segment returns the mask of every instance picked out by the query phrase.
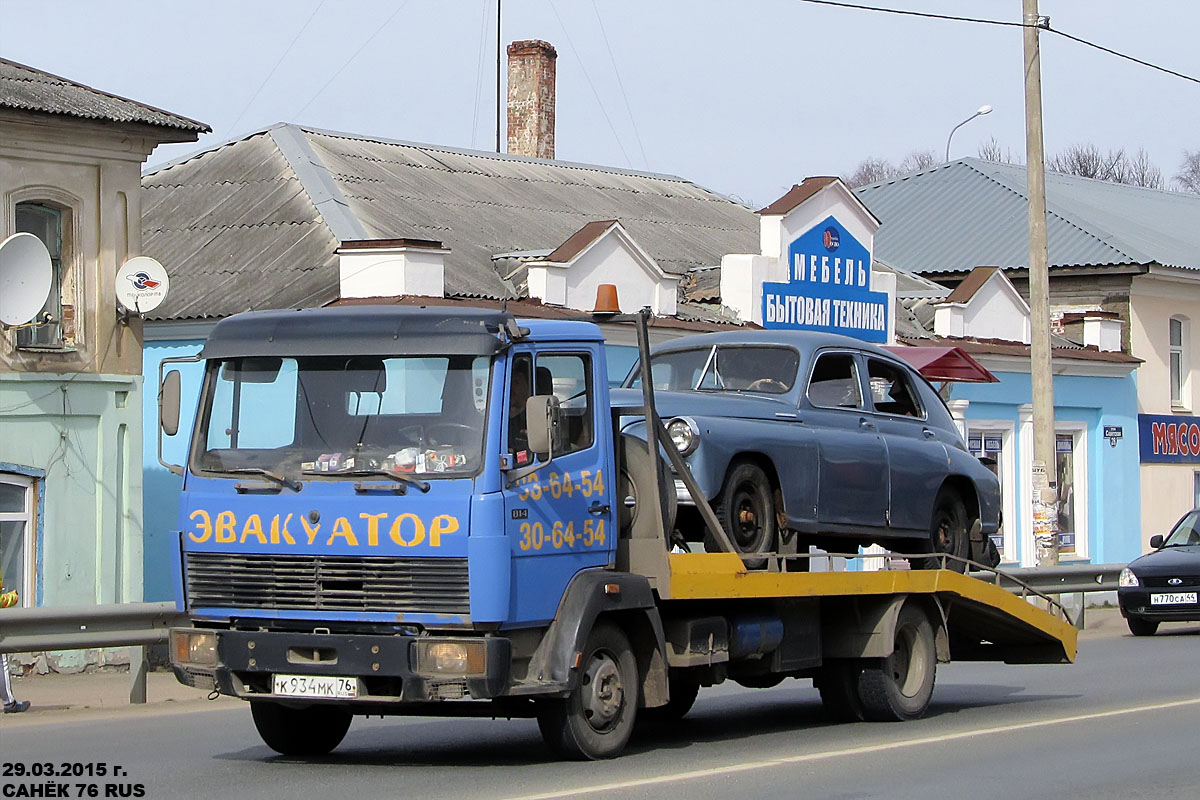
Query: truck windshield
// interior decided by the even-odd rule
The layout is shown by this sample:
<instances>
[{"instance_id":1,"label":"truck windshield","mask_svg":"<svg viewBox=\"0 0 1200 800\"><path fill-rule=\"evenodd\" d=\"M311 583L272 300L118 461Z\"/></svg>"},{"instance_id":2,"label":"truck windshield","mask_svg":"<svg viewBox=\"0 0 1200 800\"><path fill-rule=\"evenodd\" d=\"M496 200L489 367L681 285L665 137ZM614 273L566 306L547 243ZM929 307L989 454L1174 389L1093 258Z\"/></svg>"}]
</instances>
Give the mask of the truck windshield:
<instances>
[{"instance_id":1,"label":"truck windshield","mask_svg":"<svg viewBox=\"0 0 1200 800\"><path fill-rule=\"evenodd\" d=\"M665 352L651 356L651 374L656 390L679 391L747 392L771 394L782 394L790 391L796 379L799 356L795 350L785 347L765 346L727 345ZM626 386L635 387L641 386L636 366L626 381Z\"/></svg>"},{"instance_id":2,"label":"truck windshield","mask_svg":"<svg viewBox=\"0 0 1200 800\"><path fill-rule=\"evenodd\" d=\"M201 473L234 474L262 469L286 477L385 470L431 477L476 473L480 466L491 359L472 355L424 355L405 357L356 356L244 357L209 362L191 467Z\"/></svg>"}]
</instances>

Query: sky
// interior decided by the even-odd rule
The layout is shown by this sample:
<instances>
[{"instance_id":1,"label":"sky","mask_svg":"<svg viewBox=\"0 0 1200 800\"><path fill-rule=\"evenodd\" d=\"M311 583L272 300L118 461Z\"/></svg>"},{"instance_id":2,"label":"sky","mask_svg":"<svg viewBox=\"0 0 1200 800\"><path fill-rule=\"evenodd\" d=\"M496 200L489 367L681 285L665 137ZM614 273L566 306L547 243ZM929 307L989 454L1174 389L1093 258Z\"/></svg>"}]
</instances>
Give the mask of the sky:
<instances>
[{"instance_id":1,"label":"sky","mask_svg":"<svg viewBox=\"0 0 1200 800\"><path fill-rule=\"evenodd\" d=\"M826 7L788 0L503 0L502 40L544 39L557 48L557 157L564 160L678 175L755 207L765 206L809 175L849 174L867 156L899 161L913 150L933 150L941 160L950 130L985 103L995 109L955 132L951 157L973 156L990 137L1022 159L1025 145L1021 29ZM495 0L78 0L0 0L0 56L206 123L214 130L198 143L159 147L148 162L155 165L283 121L383 138L488 150L495 146ZM1045 145L1048 155L1079 142L1148 153L1169 180L1179 169L1185 150L1200 150L1200 84L1169 76L1045 32L1041 37ZM1041 0L1039 12L1057 29L1200 79L1200 4L1178 0ZM1018 22L1021 0L874 0L873 5Z\"/></svg>"}]
</instances>

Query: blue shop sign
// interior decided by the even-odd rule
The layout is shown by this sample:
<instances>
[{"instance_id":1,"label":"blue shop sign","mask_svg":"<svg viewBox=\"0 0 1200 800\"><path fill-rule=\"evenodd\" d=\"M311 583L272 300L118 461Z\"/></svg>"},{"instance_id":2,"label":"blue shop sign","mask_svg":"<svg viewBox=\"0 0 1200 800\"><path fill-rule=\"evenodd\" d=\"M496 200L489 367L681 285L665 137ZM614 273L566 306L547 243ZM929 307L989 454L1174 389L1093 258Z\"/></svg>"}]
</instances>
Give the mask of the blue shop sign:
<instances>
[{"instance_id":1,"label":"blue shop sign","mask_svg":"<svg viewBox=\"0 0 1200 800\"><path fill-rule=\"evenodd\" d=\"M1200 463L1200 418L1188 416L1156 415L1138 414L1140 457L1141 463Z\"/></svg>"},{"instance_id":2,"label":"blue shop sign","mask_svg":"<svg viewBox=\"0 0 1200 800\"><path fill-rule=\"evenodd\" d=\"M830 216L792 241L788 249L787 282L763 282L763 326L770 329L811 330L844 334L869 342L886 342L888 313L887 293L870 291L871 255L867 248L851 236L834 217Z\"/></svg>"}]
</instances>

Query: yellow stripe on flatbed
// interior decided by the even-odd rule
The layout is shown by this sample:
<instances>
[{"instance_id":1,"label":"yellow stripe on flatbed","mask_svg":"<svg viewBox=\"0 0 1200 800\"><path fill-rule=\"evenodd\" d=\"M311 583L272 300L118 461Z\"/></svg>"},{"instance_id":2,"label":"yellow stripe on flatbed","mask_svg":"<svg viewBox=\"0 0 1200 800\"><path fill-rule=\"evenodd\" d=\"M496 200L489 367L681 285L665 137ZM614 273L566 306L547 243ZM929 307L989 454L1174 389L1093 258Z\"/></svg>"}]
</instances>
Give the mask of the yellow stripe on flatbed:
<instances>
[{"instance_id":1,"label":"yellow stripe on flatbed","mask_svg":"<svg viewBox=\"0 0 1200 800\"><path fill-rule=\"evenodd\" d=\"M806 572L780 573L747 571L737 555L726 553L687 553L669 555L671 573L668 587L659 587L663 599L678 600L823 597L908 594L936 594L1013 623L1026 634L1030 645L1060 644L1066 661L1074 661L1077 647L1077 631L1074 626L1033 605L1025 599L993 584L949 570L886 570L871 572Z\"/></svg>"}]
</instances>

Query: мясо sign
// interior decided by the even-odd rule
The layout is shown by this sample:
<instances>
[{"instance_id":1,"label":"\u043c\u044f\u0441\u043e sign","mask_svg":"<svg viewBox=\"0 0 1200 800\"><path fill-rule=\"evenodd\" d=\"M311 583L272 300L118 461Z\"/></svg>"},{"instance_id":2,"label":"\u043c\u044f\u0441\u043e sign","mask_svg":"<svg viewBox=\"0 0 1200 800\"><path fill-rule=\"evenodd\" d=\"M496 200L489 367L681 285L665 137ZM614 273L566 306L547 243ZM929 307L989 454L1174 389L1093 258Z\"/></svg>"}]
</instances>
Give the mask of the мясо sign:
<instances>
[{"instance_id":1,"label":"\u043c\u044f\u0441\u043e sign","mask_svg":"<svg viewBox=\"0 0 1200 800\"><path fill-rule=\"evenodd\" d=\"M765 328L821 331L845 334L869 342L885 343L887 332L887 294L870 290L871 255L867 248L851 236L831 215L792 241L788 249L788 280L784 282L763 282L763 319Z\"/></svg>"}]
</instances>

